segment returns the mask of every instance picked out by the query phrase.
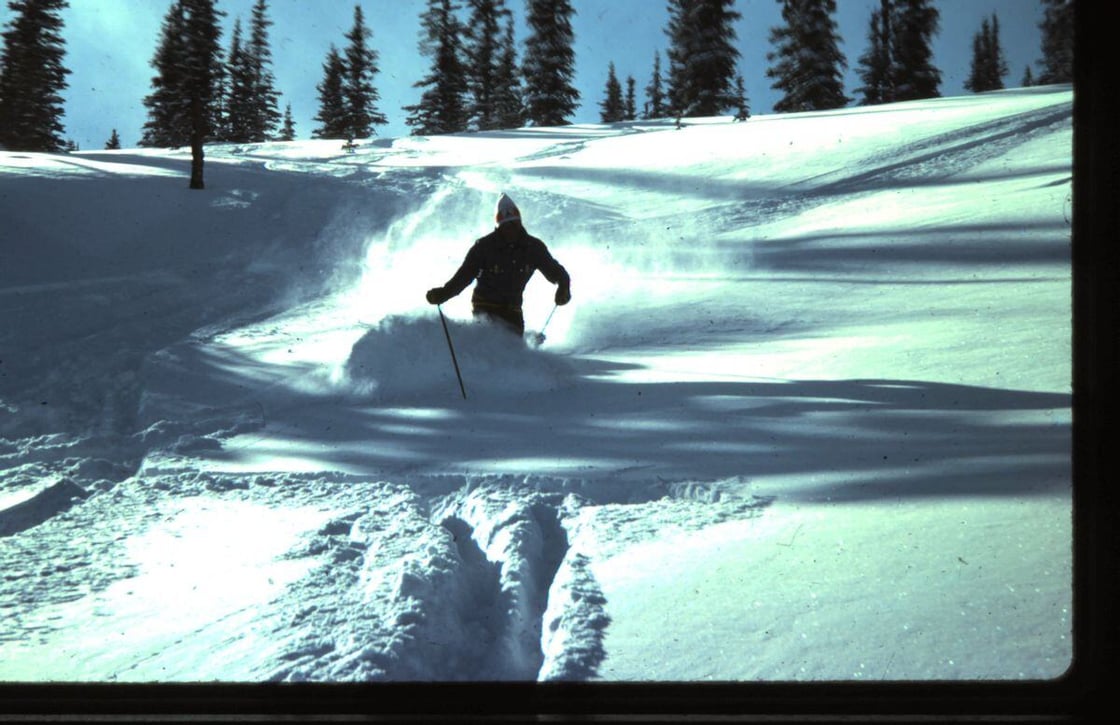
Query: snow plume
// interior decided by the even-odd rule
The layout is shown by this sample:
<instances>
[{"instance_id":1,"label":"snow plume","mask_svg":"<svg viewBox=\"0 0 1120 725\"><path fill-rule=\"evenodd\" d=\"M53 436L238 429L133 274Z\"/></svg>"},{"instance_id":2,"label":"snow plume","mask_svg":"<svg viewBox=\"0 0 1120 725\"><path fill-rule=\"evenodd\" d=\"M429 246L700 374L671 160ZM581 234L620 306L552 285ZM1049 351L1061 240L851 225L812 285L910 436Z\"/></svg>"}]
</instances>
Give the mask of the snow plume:
<instances>
[{"instance_id":1,"label":"snow plume","mask_svg":"<svg viewBox=\"0 0 1120 725\"><path fill-rule=\"evenodd\" d=\"M358 395L372 394L382 400L431 394L444 398L458 386L445 335L435 309L421 315L388 317L372 328L355 343L338 380ZM448 328L468 395L480 393L490 396L549 391L565 386L574 375L562 358L529 347L514 335L494 324L483 322L464 322L448 319Z\"/></svg>"},{"instance_id":2,"label":"snow plume","mask_svg":"<svg viewBox=\"0 0 1120 725\"><path fill-rule=\"evenodd\" d=\"M492 215L493 200L450 180L435 184L418 208L396 219L386 230L383 237L370 239L366 250L360 279L349 294L349 302L365 321L376 322L390 315L411 311L425 304L424 295L427 289L443 284L455 272L473 241L489 231L493 224Z\"/></svg>"}]
</instances>

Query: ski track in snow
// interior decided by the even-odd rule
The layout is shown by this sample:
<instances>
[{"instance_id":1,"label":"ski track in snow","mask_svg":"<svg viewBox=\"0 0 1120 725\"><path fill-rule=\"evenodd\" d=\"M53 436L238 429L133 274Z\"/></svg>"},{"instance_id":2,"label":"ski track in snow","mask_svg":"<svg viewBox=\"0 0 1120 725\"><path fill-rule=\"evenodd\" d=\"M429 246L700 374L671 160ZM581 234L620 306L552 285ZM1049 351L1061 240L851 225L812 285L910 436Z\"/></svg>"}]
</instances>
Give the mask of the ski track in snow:
<instances>
[{"instance_id":1,"label":"ski track in snow","mask_svg":"<svg viewBox=\"0 0 1120 725\"><path fill-rule=\"evenodd\" d=\"M715 156L687 226L677 208L646 200L674 197L681 182L641 170L599 170L580 163L604 143L705 130L652 124L515 135L377 141L348 156L323 142L312 156L274 144L225 148L210 155L211 203L159 201L183 174L182 154L86 154L73 164L32 163L30 156L7 156L9 169L29 168L18 198L34 209L62 179L103 179L121 193L144 189L137 219L107 221L108 250L94 250L84 266L51 269L29 255L0 281L0 312L18 322L0 332L0 679L233 679L287 681L596 679L606 657L611 615L595 566L639 544L763 516L780 496L752 484L754 473L778 478L807 472L814 484L788 491L792 501L892 496L900 476L925 492L960 492L980 475L989 491L1045 496L1063 486L1061 466L1050 462L1068 445L1067 394L915 380L774 380L725 370L707 380L682 357L673 383L655 378L675 369L642 364L666 346L723 345L729 351L744 338L794 346L875 294L862 280L863 257L841 245L814 250L776 226L880 193L1004 178L985 167L1068 128L1072 108L1064 98L985 114L945 99L943 113L977 113L977 120L948 130L934 121L905 145L869 146L853 169L818 167L784 187L739 183ZM485 227L493 190L511 188L545 237L577 237L568 255L578 264L604 264L603 280L573 291L602 307L594 318L557 320L545 349L532 349L450 311L469 399L460 401L437 321L397 294L426 280L377 293L378 286L422 272L433 285L453 272L464 235ZM186 569L182 597L200 596L222 561L268 573L209 602L208 616L165 622L115 658L81 645L76 628L90 641L160 617L127 604L178 560ZM794 299L773 315L758 291L753 310L720 306L726 280L818 274L820 259L833 260L850 307L810 323ZM82 205L42 240L50 254L68 254L104 195L76 196ZM163 210L197 249L149 249ZM883 253L883 276L925 259L900 247ZM853 489L830 481L864 474L886 449L895 459ZM515 145L516 161L494 164L491 143ZM597 199L611 185L629 190L638 201ZM133 544L160 541L164 558L151 559ZM531 320L543 320L551 305L530 299ZM333 291L354 287L373 310ZM47 648L61 653L35 666L26 664ZM1000 463L1031 451L1040 463ZM671 294L679 287L692 296L683 310ZM924 457L942 468L910 471ZM798 450L825 450L807 465ZM592 219L578 231L566 225L572 217ZM791 366L809 353L790 346ZM1047 247L1037 263L1062 260Z\"/></svg>"}]
</instances>

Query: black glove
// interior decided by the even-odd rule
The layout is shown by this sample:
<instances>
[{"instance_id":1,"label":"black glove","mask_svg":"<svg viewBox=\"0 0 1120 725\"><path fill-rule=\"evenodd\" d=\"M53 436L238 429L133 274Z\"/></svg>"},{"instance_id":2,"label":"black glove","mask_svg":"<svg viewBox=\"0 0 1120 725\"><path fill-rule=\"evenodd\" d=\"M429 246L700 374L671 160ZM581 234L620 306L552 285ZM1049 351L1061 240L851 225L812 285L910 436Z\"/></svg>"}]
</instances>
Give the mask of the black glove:
<instances>
[{"instance_id":1,"label":"black glove","mask_svg":"<svg viewBox=\"0 0 1120 725\"><path fill-rule=\"evenodd\" d=\"M437 287L429 290L426 294L426 298L429 303L435 305L439 305L450 299L453 295L447 293L444 287Z\"/></svg>"},{"instance_id":2,"label":"black glove","mask_svg":"<svg viewBox=\"0 0 1120 725\"><path fill-rule=\"evenodd\" d=\"M555 296L555 303L561 306L566 305L571 299L570 287L567 285L558 286Z\"/></svg>"}]
</instances>

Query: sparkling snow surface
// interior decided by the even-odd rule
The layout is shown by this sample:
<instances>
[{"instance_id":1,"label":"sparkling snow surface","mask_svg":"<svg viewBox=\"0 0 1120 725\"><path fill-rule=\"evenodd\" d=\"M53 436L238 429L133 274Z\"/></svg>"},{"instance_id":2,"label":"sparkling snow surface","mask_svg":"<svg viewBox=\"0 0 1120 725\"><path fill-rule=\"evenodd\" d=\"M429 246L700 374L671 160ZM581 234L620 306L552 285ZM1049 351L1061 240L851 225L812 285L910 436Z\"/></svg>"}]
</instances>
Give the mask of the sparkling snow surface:
<instances>
[{"instance_id":1,"label":"sparkling snow surface","mask_svg":"<svg viewBox=\"0 0 1120 725\"><path fill-rule=\"evenodd\" d=\"M1042 679L1059 677L1071 663L1071 282L1072 90L1053 86L822 113L726 118L541 129L366 141L351 155L327 140L208 148L205 192L187 190L189 152L146 150L48 155L0 151L0 681L397 680L743 680ZM469 290L444 306L468 397L461 398L440 320L423 293L450 278L472 240L489 230L498 191L515 198L529 228L572 273L573 303L554 312L540 348L470 320ZM525 291L528 327L536 332L553 313L552 287L538 275Z\"/></svg>"}]
</instances>

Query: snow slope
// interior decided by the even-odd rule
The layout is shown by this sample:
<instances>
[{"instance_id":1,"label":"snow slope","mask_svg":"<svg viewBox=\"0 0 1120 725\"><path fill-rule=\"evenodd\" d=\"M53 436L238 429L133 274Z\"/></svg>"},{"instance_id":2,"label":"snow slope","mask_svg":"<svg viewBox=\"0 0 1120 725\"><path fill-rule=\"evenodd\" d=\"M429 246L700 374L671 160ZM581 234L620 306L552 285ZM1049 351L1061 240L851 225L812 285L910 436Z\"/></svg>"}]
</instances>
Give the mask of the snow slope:
<instances>
[{"instance_id":1,"label":"snow slope","mask_svg":"<svg viewBox=\"0 0 1120 725\"><path fill-rule=\"evenodd\" d=\"M59 156L0 152L0 571L0 681L708 680L1053 679L1071 665L1071 88L1056 86L812 114L626 124L376 140L347 155L332 141L209 148L206 192L187 191L187 152L132 150ZM449 278L472 240L489 229L497 192L507 191L573 278L573 303L552 313L551 286L536 276L525 294L529 328L547 326L544 346L529 347L471 319L467 293L444 306L468 396L461 398L440 321L422 293Z\"/></svg>"}]
</instances>

